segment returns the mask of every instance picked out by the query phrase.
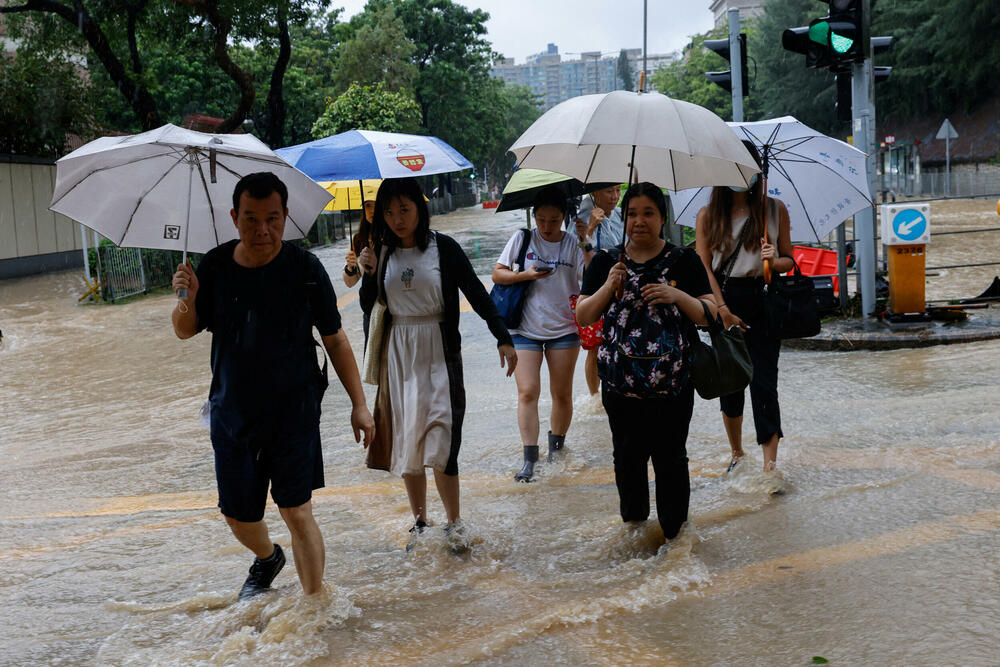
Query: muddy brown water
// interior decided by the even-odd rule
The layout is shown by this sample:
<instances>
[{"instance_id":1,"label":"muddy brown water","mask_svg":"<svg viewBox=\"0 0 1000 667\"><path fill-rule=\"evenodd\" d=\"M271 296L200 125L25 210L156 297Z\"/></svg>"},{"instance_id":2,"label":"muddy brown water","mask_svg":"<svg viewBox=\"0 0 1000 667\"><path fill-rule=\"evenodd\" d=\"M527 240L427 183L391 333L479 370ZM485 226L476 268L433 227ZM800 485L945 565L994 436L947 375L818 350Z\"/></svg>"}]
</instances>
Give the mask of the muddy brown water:
<instances>
[{"instance_id":1,"label":"muddy brown water","mask_svg":"<svg viewBox=\"0 0 1000 667\"><path fill-rule=\"evenodd\" d=\"M234 600L251 559L230 535L217 510L211 446L197 415L209 387L209 336L179 342L168 325L173 298L162 294L115 306L77 306L82 284L75 272L0 282L0 523L0 665L373 664L807 664L817 655L837 664L1000 664L1000 410L996 409L1000 342L881 352L782 352L780 388L784 431L777 476L761 475L759 451L733 475L724 475L728 452L716 403L697 400L689 441L692 490L690 524L668 549L659 549L655 521L636 529L620 524L606 418L587 398L578 398L565 455L528 486L512 482L520 456L514 383L501 373L492 338L472 312L461 318L469 409L460 459L463 511L473 548L461 558L448 553L439 530L444 514L432 490L430 519L438 525L410 554L404 550L410 518L401 480L367 469L347 427L348 402L336 382L326 395L322 420L327 486L315 494L315 511L327 545L326 591L303 599L292 566L281 572L271 593L246 604ZM484 277L523 215L467 210L434 219L435 226L458 237ZM928 253L929 265L1000 259L1000 234L936 237ZM935 226L998 226L993 201L934 203ZM952 270L928 279L928 298L972 296L986 287L996 270ZM337 284L346 329L360 357L360 314L355 293L338 282L345 248L336 246L316 251ZM288 549L289 535L272 505L266 515L274 538ZM586 393L581 363L574 383L577 396ZM542 392L542 433L550 404Z\"/></svg>"}]
</instances>

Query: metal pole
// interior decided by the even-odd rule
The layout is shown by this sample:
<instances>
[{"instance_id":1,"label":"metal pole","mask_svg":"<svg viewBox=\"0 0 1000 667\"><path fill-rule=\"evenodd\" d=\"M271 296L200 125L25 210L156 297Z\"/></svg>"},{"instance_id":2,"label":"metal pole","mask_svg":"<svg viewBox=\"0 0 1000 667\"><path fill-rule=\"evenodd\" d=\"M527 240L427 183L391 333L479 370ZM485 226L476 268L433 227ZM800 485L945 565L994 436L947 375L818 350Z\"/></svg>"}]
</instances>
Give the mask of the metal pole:
<instances>
[{"instance_id":1,"label":"metal pole","mask_svg":"<svg viewBox=\"0 0 1000 667\"><path fill-rule=\"evenodd\" d=\"M951 194L950 164L950 140L949 133L946 133L946 171L945 194L949 197Z\"/></svg>"},{"instance_id":2,"label":"metal pole","mask_svg":"<svg viewBox=\"0 0 1000 667\"><path fill-rule=\"evenodd\" d=\"M846 225L843 223L837 227L837 255L838 287L840 306L842 310L846 309L848 301L846 243Z\"/></svg>"},{"instance_id":3,"label":"metal pole","mask_svg":"<svg viewBox=\"0 0 1000 667\"><path fill-rule=\"evenodd\" d=\"M730 77L732 98L733 122L743 122L743 112L742 67L742 60L744 56L741 52L739 37L740 26L739 9L731 7L728 11L730 58L731 72Z\"/></svg>"},{"instance_id":4,"label":"metal pole","mask_svg":"<svg viewBox=\"0 0 1000 667\"><path fill-rule=\"evenodd\" d=\"M647 0L644 0L643 5L643 66L642 71L644 74L647 70L647 36L648 14Z\"/></svg>"},{"instance_id":5,"label":"metal pole","mask_svg":"<svg viewBox=\"0 0 1000 667\"><path fill-rule=\"evenodd\" d=\"M869 74L870 59L864 63L852 63L852 99L853 131L856 146L868 156L866 160L869 196L874 202L874 161L872 141L873 124L871 116L872 104L870 97L871 88ZM875 275L876 261L874 211L874 204L854 216L857 244L858 290L862 298L862 316L867 317L875 311Z\"/></svg>"},{"instance_id":6,"label":"metal pole","mask_svg":"<svg viewBox=\"0 0 1000 667\"><path fill-rule=\"evenodd\" d=\"M82 249L85 272L88 282L92 280L92 275L90 270L87 240L87 231L84 225L80 224L81 235L82 239Z\"/></svg>"}]
</instances>

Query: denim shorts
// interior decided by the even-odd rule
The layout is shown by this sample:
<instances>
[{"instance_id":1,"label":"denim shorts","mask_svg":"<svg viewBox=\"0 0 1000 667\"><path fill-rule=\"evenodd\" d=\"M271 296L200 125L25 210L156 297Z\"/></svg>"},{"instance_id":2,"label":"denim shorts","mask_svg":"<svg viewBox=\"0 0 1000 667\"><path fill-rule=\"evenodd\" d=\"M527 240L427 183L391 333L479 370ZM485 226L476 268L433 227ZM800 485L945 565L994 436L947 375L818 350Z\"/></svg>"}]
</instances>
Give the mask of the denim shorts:
<instances>
[{"instance_id":1,"label":"denim shorts","mask_svg":"<svg viewBox=\"0 0 1000 667\"><path fill-rule=\"evenodd\" d=\"M556 338L543 340L539 340L526 337L519 334L512 334L512 339L516 350L538 351L566 349L576 348L580 347L580 340L578 334L572 333Z\"/></svg>"}]
</instances>

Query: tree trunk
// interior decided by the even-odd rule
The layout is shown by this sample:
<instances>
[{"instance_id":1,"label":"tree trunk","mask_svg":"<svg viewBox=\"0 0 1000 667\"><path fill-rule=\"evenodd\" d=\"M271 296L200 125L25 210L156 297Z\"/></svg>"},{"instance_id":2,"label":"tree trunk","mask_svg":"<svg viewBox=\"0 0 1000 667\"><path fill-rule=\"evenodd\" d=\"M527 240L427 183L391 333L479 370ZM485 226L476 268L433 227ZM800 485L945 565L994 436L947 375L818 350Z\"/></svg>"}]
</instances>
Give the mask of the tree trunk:
<instances>
[{"instance_id":1,"label":"tree trunk","mask_svg":"<svg viewBox=\"0 0 1000 667\"><path fill-rule=\"evenodd\" d=\"M287 18L287 8L283 1L279 4L277 18L279 49L278 57L273 68L267 100L267 116L268 122L265 134L265 140L271 148L277 148L284 145L284 128L286 120L286 107L283 96L283 79L290 61L291 47Z\"/></svg>"},{"instance_id":2,"label":"tree trunk","mask_svg":"<svg viewBox=\"0 0 1000 667\"><path fill-rule=\"evenodd\" d=\"M189 7L208 20L215 30L215 41L213 55L216 63L237 85L241 93L240 100L234 112L217 127L216 133L229 133L241 125L248 115L255 99L255 89L251 76L234 63L229 56L227 48L227 39L232 26L230 19L219 11L217 0L173 0L176 4Z\"/></svg>"},{"instance_id":3,"label":"tree trunk","mask_svg":"<svg viewBox=\"0 0 1000 667\"><path fill-rule=\"evenodd\" d=\"M82 2L75 2L73 8L55 0L28 0L23 5L0 7L0 14L36 11L58 15L76 27L85 38L89 45L104 67L110 78L128 102L144 130L153 129L163 124L152 96L135 79L126 69L111 47L102 29L83 7ZM138 52L133 53L133 61L138 63ZM132 42L134 35L130 35L130 46Z\"/></svg>"}]
</instances>

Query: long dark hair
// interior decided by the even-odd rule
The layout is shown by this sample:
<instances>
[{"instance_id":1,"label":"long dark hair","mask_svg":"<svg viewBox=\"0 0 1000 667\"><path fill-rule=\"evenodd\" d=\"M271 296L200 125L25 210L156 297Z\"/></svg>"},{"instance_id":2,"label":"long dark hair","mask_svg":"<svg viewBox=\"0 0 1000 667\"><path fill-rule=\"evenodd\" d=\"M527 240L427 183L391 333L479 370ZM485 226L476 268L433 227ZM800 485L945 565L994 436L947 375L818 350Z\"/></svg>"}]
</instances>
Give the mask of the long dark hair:
<instances>
[{"instance_id":1,"label":"long dark hair","mask_svg":"<svg viewBox=\"0 0 1000 667\"><path fill-rule=\"evenodd\" d=\"M362 215L359 223L357 232L353 236L351 242L351 249L357 253L362 249L367 246L372 239L373 226L371 221L368 220L363 207L362 210Z\"/></svg>"},{"instance_id":2,"label":"long dark hair","mask_svg":"<svg viewBox=\"0 0 1000 667\"><path fill-rule=\"evenodd\" d=\"M731 212L733 201L733 192L728 186L716 186L712 188L708 209L708 225L706 231L707 246L712 250L720 250L723 255L733 252L733 244ZM751 225L749 233L745 237L744 248L751 253L759 248L764 232L764 209L766 197L762 175L746 193L750 211L750 218L747 224ZM751 141L746 140L742 141L759 166L762 166L761 157L757 148Z\"/></svg>"},{"instance_id":3,"label":"long dark hair","mask_svg":"<svg viewBox=\"0 0 1000 667\"><path fill-rule=\"evenodd\" d=\"M417 181L413 177L385 179L380 186L377 194L372 231L374 247L377 254L382 246L399 247L400 240L388 226L384 218L384 212L392 200L396 198L407 198L416 207L418 215L418 222L414 236L418 248L422 251L426 250L429 244L430 226L430 214L423 193Z\"/></svg>"},{"instance_id":4,"label":"long dark hair","mask_svg":"<svg viewBox=\"0 0 1000 667\"><path fill-rule=\"evenodd\" d=\"M663 221L660 232L660 237L664 238L664 231L668 222L668 206L666 198L661 188L650 182L635 183L628 187L621 203L621 215L625 228L627 229L627 217L628 206L631 200L640 196L645 196L650 198L660 213Z\"/></svg>"}]
</instances>

